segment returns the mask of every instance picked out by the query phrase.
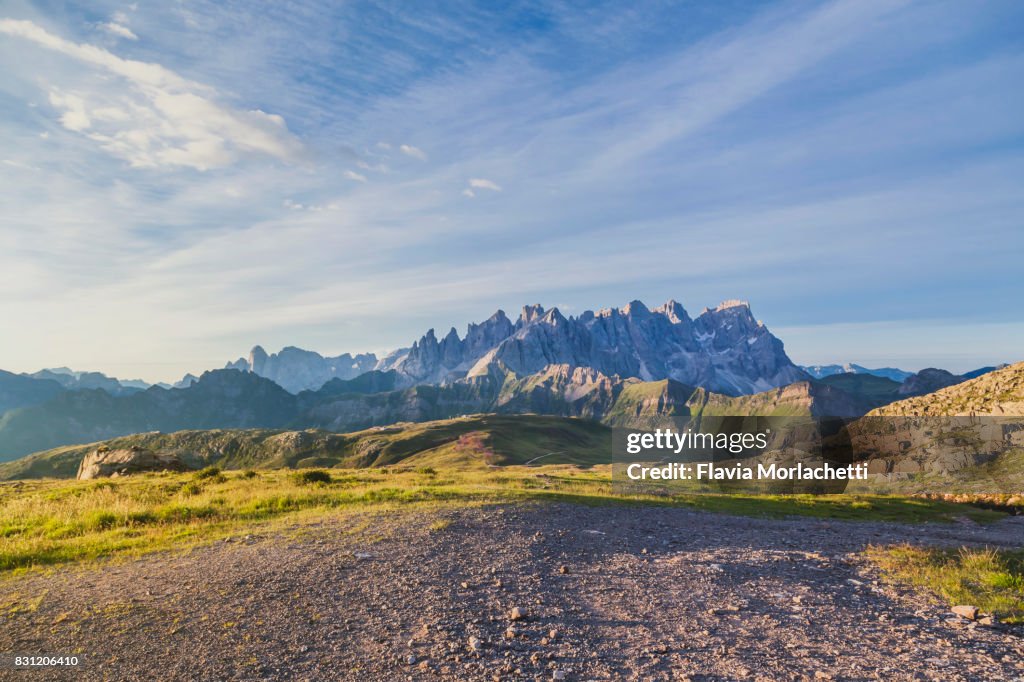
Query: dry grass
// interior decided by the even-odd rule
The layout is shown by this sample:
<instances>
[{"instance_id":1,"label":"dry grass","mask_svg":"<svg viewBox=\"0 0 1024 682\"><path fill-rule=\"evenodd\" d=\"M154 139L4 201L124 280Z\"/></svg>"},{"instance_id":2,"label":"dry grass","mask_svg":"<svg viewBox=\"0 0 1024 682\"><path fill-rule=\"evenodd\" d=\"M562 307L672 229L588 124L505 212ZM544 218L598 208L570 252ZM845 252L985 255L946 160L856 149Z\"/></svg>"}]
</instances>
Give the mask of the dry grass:
<instances>
[{"instance_id":1,"label":"dry grass","mask_svg":"<svg viewBox=\"0 0 1024 682\"><path fill-rule=\"evenodd\" d=\"M889 578L928 589L939 595L951 605L973 605L1005 622L1024 623L1024 550L1008 551L989 548L952 550L905 545L869 547L867 556L880 567Z\"/></svg>"},{"instance_id":2,"label":"dry grass","mask_svg":"<svg viewBox=\"0 0 1024 682\"><path fill-rule=\"evenodd\" d=\"M619 494L612 490L609 467L578 468L569 464L540 467L506 467L499 469L333 469L328 472L280 470L152 474L97 481L38 480L0 484L0 573L10 574L37 567L117 556L134 556L148 552L190 546L253 530L254 525L319 518L359 511L396 508L425 509L530 500L602 504L638 504L684 506L708 511L769 517L808 516L862 520L920 521L947 520L966 514L980 521L1001 518L1000 514L949 503L898 497L839 495L822 496L679 494L662 496Z\"/></svg>"}]
</instances>

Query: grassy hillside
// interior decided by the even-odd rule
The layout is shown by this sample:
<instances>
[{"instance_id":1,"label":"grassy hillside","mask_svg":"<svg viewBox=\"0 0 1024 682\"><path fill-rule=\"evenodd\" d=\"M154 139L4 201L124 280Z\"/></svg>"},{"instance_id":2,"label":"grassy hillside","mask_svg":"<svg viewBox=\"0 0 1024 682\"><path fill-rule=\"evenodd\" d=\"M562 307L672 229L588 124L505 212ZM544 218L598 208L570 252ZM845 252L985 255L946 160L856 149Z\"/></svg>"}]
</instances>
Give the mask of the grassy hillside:
<instances>
[{"instance_id":1,"label":"grassy hillside","mask_svg":"<svg viewBox=\"0 0 1024 682\"><path fill-rule=\"evenodd\" d=\"M982 375L974 379L948 387L927 395L899 401L871 411L868 416L988 415L1003 416L1024 416L1024 361Z\"/></svg>"},{"instance_id":2,"label":"grassy hillside","mask_svg":"<svg viewBox=\"0 0 1024 682\"><path fill-rule=\"evenodd\" d=\"M600 424L578 419L529 415L481 415L447 420L389 426L342 435L317 430L289 431L267 429L182 431L168 434L153 432L102 441L112 450L136 446L153 451L176 454L196 469L213 464L227 469L256 468L420 466L442 465L479 466L521 464L540 457L546 464L571 463L586 465L608 462L611 457L610 429ZM94 443L52 449L0 465L0 480L52 477L73 478L83 457L101 444Z\"/></svg>"},{"instance_id":3,"label":"grassy hillside","mask_svg":"<svg viewBox=\"0 0 1024 682\"><path fill-rule=\"evenodd\" d=\"M265 532L286 527L294 529L341 515L389 510L430 510L453 506L522 502L561 502L682 506L709 511L767 517L807 516L812 517L913 522L950 521L967 516L981 522L1003 518L1002 514L947 502L882 496L855 496L668 494L659 496L618 493L613 489L608 464L587 468L567 464L558 465L436 469L425 466L393 468L271 470L222 472L214 468L188 473L151 473L117 479L21 481L0 483L0 577L28 569L95 559L136 556L149 552L187 547L229 537ZM498 437L495 448L508 446ZM397 452L412 443L396 444Z\"/></svg>"},{"instance_id":4,"label":"grassy hillside","mask_svg":"<svg viewBox=\"0 0 1024 682\"><path fill-rule=\"evenodd\" d=\"M703 412L710 416L727 416L736 415L790 417L844 417L859 416L868 410L868 404L864 399L835 387L817 382L803 381L784 386L753 395L732 397L709 393Z\"/></svg>"}]
</instances>

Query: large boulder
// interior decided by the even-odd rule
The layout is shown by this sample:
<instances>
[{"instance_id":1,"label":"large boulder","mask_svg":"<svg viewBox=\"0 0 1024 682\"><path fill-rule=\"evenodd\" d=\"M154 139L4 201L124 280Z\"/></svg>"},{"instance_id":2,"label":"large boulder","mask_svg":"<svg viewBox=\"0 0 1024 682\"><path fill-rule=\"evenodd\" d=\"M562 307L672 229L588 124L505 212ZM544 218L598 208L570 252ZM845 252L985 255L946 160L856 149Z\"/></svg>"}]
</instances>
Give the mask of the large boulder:
<instances>
[{"instance_id":1,"label":"large boulder","mask_svg":"<svg viewBox=\"0 0 1024 682\"><path fill-rule=\"evenodd\" d=\"M85 456L78 470L77 479L84 480L107 477L122 476L154 471L187 471L191 469L176 455L149 451L137 446L119 449L111 449L106 446L100 446L97 450Z\"/></svg>"}]
</instances>

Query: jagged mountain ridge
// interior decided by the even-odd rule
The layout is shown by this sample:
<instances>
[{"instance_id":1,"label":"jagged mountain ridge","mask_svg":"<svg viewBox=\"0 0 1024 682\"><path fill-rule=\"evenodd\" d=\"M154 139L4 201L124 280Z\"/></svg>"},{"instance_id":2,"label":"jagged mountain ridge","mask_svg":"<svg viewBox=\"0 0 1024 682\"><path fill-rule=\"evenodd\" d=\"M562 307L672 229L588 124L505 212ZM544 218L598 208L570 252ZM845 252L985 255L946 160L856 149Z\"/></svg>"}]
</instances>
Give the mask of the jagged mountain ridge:
<instances>
[{"instance_id":1,"label":"jagged mountain ridge","mask_svg":"<svg viewBox=\"0 0 1024 682\"><path fill-rule=\"evenodd\" d=\"M485 376L496 363L520 376L529 376L553 364L592 368L608 376L634 377L646 381L668 379L730 395L751 394L809 378L786 356L782 342L772 335L764 324L756 320L745 302L728 301L691 319L681 304L671 301L650 311L641 301L634 301L624 307L585 312L577 317L565 317L556 307L546 311L539 305L525 306L513 325L501 310L481 325L471 326L464 340L453 329L439 342L431 331L410 348L410 352L385 369L395 369L411 383L446 383L462 377Z\"/></svg>"},{"instance_id":2,"label":"jagged mountain ridge","mask_svg":"<svg viewBox=\"0 0 1024 682\"><path fill-rule=\"evenodd\" d=\"M523 378L496 363L487 374L469 377L444 385L425 384L393 389L397 373L375 371L351 380L336 379L318 390L291 394L272 381L249 372L218 370L206 373L186 389L153 389L117 397L100 390L64 392L44 403L7 412L0 417L0 461L48 448L107 439L139 432L226 428L314 428L343 432L403 422L420 422L486 412L514 414L534 413L579 417L618 424L628 424L630 419L699 414L710 408L718 414L793 414L851 416L865 411L855 398L809 380L753 396L730 397L668 379L646 383L634 377L607 376L591 368L552 365L535 374Z\"/></svg>"},{"instance_id":3,"label":"jagged mountain ridge","mask_svg":"<svg viewBox=\"0 0 1024 682\"><path fill-rule=\"evenodd\" d=\"M520 376L530 376L550 365L564 364L573 367L590 367L606 375L637 378L647 381L669 379L730 395L750 394L810 378L786 356L783 345L751 312L746 302L728 301L693 318L674 300L652 310L638 300L623 307L584 312L577 317L566 317L556 308L546 310L538 304L525 306L515 323L500 310L480 324L470 324L462 338L453 326L441 339L432 328L411 346L377 360L373 354L326 357L290 346L270 356L258 345L247 358L227 364L227 368L246 370L271 379L290 391L315 390L331 379L349 379L372 369L395 372L399 386L447 385L466 377L485 376L497 365Z\"/></svg>"}]
</instances>

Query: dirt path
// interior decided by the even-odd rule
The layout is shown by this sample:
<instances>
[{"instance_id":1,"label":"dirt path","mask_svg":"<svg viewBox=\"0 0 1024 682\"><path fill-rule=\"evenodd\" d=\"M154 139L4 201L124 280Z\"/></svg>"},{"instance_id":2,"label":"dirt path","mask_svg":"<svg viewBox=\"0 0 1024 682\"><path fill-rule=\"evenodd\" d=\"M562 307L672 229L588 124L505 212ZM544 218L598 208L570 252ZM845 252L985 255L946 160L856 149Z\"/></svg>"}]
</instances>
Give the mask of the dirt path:
<instances>
[{"instance_id":1,"label":"dirt path","mask_svg":"<svg viewBox=\"0 0 1024 682\"><path fill-rule=\"evenodd\" d=\"M51 653L86 652L87 666L65 678L92 680L520 680L822 680L1024 680L1024 638L1009 631L964 625L934 601L876 583L877 576L855 556L866 544L894 542L1020 544L1024 539L1024 517L993 525L902 526L798 520L766 521L667 509L557 505L449 511L428 517L394 513L317 526L301 536L257 537L221 543L178 556L159 556L98 570L60 570L56 575L0 582L0 604L24 603L42 597L35 609L5 615L0 623L0 652ZM51 673L0 670L0 679L54 679ZM518 607L525 617L513 621L509 614Z\"/></svg>"}]
</instances>

